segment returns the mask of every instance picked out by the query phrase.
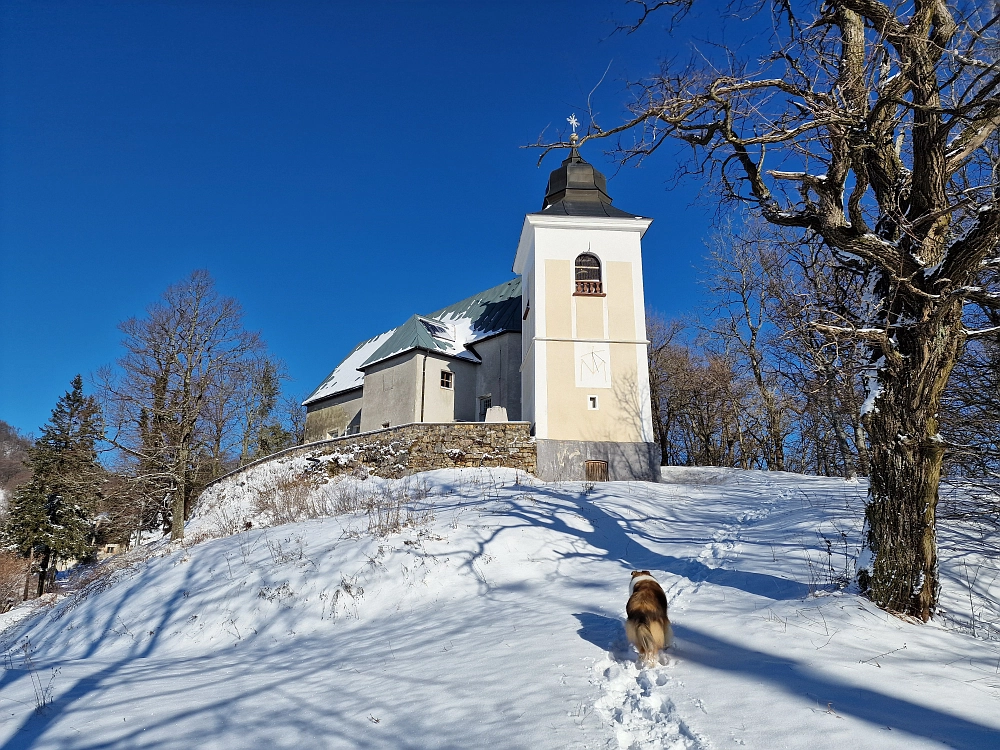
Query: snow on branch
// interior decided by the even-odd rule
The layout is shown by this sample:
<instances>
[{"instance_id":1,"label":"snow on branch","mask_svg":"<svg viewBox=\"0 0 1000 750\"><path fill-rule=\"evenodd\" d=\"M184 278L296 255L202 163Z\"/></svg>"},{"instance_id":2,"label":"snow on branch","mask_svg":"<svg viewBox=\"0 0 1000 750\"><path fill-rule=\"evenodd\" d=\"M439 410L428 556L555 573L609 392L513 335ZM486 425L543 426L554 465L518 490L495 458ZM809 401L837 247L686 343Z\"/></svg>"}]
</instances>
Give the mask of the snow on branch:
<instances>
[{"instance_id":1,"label":"snow on branch","mask_svg":"<svg viewBox=\"0 0 1000 750\"><path fill-rule=\"evenodd\" d=\"M840 336L864 341L879 348L885 358L889 358L895 361L899 358L899 354L895 350L893 343L885 329L881 328L831 325L817 322L810 322L809 327L818 332L834 338Z\"/></svg>"},{"instance_id":2,"label":"snow on branch","mask_svg":"<svg viewBox=\"0 0 1000 750\"><path fill-rule=\"evenodd\" d=\"M1000 335L1000 326L996 326L984 329L965 330L965 334L968 339L973 339L996 335Z\"/></svg>"}]
</instances>

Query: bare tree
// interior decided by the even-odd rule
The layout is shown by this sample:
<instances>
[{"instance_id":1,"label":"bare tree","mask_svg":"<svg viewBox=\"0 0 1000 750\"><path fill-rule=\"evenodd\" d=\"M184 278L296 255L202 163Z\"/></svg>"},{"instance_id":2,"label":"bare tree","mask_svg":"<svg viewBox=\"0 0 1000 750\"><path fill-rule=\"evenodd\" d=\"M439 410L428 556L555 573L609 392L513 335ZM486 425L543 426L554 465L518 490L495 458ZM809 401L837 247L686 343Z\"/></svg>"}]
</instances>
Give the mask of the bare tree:
<instances>
[{"instance_id":1,"label":"bare tree","mask_svg":"<svg viewBox=\"0 0 1000 750\"><path fill-rule=\"evenodd\" d=\"M819 242L804 243L759 221L727 222L713 240L707 268L711 310L689 328L701 330L701 335L689 342L686 327L677 321L667 322L652 312L648 315L649 362L654 428L665 460L675 463L715 463L727 455L733 465L851 477L868 472L867 450L860 412L863 397L859 397L867 362L865 349L850 338L840 342L827 339L807 324L814 317L825 320L823 311L849 309L848 300L859 297L850 274L819 274L830 252ZM693 419L691 415L722 392L736 399L723 410L711 409L712 415L733 414L733 419L718 423L720 428L733 426L738 450L728 453L706 448L712 441L698 440L691 431L701 431L715 420ZM734 367L727 389L708 387L718 381L722 361Z\"/></svg>"},{"instance_id":2,"label":"bare tree","mask_svg":"<svg viewBox=\"0 0 1000 750\"><path fill-rule=\"evenodd\" d=\"M288 379L283 362L266 352L245 357L229 377L213 383L202 410L203 429L206 435L205 446L214 467L214 473L218 474L274 451L272 435L283 430L280 411L282 383Z\"/></svg>"},{"instance_id":3,"label":"bare tree","mask_svg":"<svg viewBox=\"0 0 1000 750\"><path fill-rule=\"evenodd\" d=\"M235 299L218 295L208 272L199 270L165 291L161 300L148 308L144 318L131 318L120 324L125 352L115 368L105 368L97 375L106 407L110 440L126 459L138 495L150 502L143 514L158 513L165 524L169 521L172 539L182 539L185 520L197 490L220 470L215 451L220 450L221 440L208 429L211 415L221 409L218 398L252 369L247 363L259 360L265 347L259 335L243 328L241 308Z\"/></svg>"},{"instance_id":4,"label":"bare tree","mask_svg":"<svg viewBox=\"0 0 1000 750\"><path fill-rule=\"evenodd\" d=\"M661 450L661 459L664 464L678 463L671 445L671 434L677 410L671 402L671 386L674 381L675 371L674 363L678 360L678 340L684 329L683 324L679 321L668 321L650 309L646 315L647 329L647 337L650 342L648 350L648 362L652 417L654 433Z\"/></svg>"},{"instance_id":5,"label":"bare tree","mask_svg":"<svg viewBox=\"0 0 1000 750\"><path fill-rule=\"evenodd\" d=\"M769 314L775 327L783 333L773 342L778 371L798 400L800 455L815 473L851 477L869 472L867 440L861 414L865 376L870 372L868 347L851 336L836 337L820 333L809 323L819 321L835 323L851 315L852 304L856 307L863 291L855 274L836 268L829 249L820 241L802 242L786 236L787 230L776 227L774 251L785 260L769 279L771 304ZM831 442L837 446L834 453L826 447Z\"/></svg>"},{"instance_id":6,"label":"bare tree","mask_svg":"<svg viewBox=\"0 0 1000 750\"><path fill-rule=\"evenodd\" d=\"M733 354L755 387L754 409L746 415L756 424L748 425L761 452L767 469L785 471L785 444L792 430L790 399L782 390L772 356L774 328L770 311L774 306L772 295L782 290L772 282L780 273L780 261L776 245L763 228L750 222L738 230L729 222L714 238L709 259L711 274L707 282L714 307L712 311L713 320L706 326L706 331L723 345L724 350Z\"/></svg>"},{"instance_id":7,"label":"bare tree","mask_svg":"<svg viewBox=\"0 0 1000 750\"><path fill-rule=\"evenodd\" d=\"M305 428L307 413L306 408L302 405L303 397L284 396L280 405L282 422L286 427L289 437L289 446L294 445L302 445L305 440Z\"/></svg>"},{"instance_id":8,"label":"bare tree","mask_svg":"<svg viewBox=\"0 0 1000 750\"><path fill-rule=\"evenodd\" d=\"M950 449L946 457L946 467L950 473L993 480L1000 479L1000 312L991 306L967 305L966 318L974 321L978 329L995 329L994 334L977 338L969 342L956 366L943 401L941 417L942 432L948 436ZM986 288L996 288L998 282L996 278L983 282ZM992 269L986 276L995 276L997 271Z\"/></svg>"},{"instance_id":9,"label":"bare tree","mask_svg":"<svg viewBox=\"0 0 1000 750\"><path fill-rule=\"evenodd\" d=\"M28 459L28 451L32 444L32 439L4 421L0 419L0 496L4 501L4 505L0 509L0 516L6 511L5 505L13 493L17 486L27 481L32 477Z\"/></svg>"},{"instance_id":10,"label":"bare tree","mask_svg":"<svg viewBox=\"0 0 1000 750\"><path fill-rule=\"evenodd\" d=\"M647 325L651 342L649 360L654 431L661 448L662 461L666 464L728 466L755 468L763 465L759 444L747 429L747 417L753 405L751 383L736 374L731 357L680 340L686 327L678 321L666 321L651 312Z\"/></svg>"},{"instance_id":11,"label":"bare tree","mask_svg":"<svg viewBox=\"0 0 1000 750\"><path fill-rule=\"evenodd\" d=\"M621 159L642 159L670 138L692 146L695 171L714 177L725 198L752 206L766 221L817 236L866 283L865 309L858 319L814 323L815 330L836 337L850 336L867 342L873 352L872 386L866 404L872 458L866 537L874 557L870 576L863 580L873 601L888 610L930 619L938 600L936 510L945 444L937 418L948 378L967 340L996 334L995 328L968 328L962 307L971 300L992 308L1000 299L996 289L980 287L984 269L1000 266L1000 184L997 179L1000 114L999 20L993 4L923 0L891 6L878 0L762 1L755 9L774 23L773 54L753 67L738 62L737 50L721 48L716 59L679 69L666 63L657 76L634 86L629 121L607 131L593 123L582 140L631 132L635 140L618 140ZM680 23L695 0L666 0L639 4L642 23L660 8Z\"/></svg>"}]
</instances>

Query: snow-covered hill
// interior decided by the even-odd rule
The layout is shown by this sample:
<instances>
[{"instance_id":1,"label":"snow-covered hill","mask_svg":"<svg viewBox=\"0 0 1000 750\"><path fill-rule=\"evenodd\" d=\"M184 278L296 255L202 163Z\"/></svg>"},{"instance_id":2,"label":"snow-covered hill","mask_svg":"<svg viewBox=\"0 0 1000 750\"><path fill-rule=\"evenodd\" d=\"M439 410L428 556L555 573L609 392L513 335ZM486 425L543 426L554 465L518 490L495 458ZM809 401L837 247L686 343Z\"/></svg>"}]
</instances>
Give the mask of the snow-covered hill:
<instances>
[{"instance_id":1,"label":"snow-covered hill","mask_svg":"<svg viewBox=\"0 0 1000 750\"><path fill-rule=\"evenodd\" d=\"M262 465L212 488L188 527L188 546L148 548L145 560L98 578L87 588L9 627L3 634L4 671L0 687L0 750L16 748L615 748L1000 748L1000 640L992 627L999 587L994 528L969 518L945 520L942 542L944 614L927 626L890 617L838 584L853 573L865 488L859 483L786 474L713 469L664 469L664 483L546 484L509 470L449 470L398 480L343 478L324 484L297 481L308 462L300 459ZM677 641L663 665L638 670L622 629L630 569L651 569L667 590ZM394 524L383 508L403 500L400 532L381 536L369 528ZM268 522L328 512L340 514L266 528Z\"/></svg>"}]
</instances>

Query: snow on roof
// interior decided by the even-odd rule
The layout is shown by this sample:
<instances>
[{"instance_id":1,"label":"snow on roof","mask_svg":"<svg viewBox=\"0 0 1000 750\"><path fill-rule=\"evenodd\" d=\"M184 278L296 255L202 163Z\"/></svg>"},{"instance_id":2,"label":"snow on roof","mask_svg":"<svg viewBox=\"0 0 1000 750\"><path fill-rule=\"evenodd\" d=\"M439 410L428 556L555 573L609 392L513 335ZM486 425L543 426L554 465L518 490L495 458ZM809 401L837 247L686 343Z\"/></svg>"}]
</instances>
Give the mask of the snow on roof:
<instances>
[{"instance_id":1,"label":"snow on roof","mask_svg":"<svg viewBox=\"0 0 1000 750\"><path fill-rule=\"evenodd\" d=\"M347 356L328 376L318 388L304 401L304 406L324 398L362 386L363 382L363 374L358 368L367 358L392 336L396 329L392 329L371 339L359 343Z\"/></svg>"},{"instance_id":2,"label":"snow on roof","mask_svg":"<svg viewBox=\"0 0 1000 750\"><path fill-rule=\"evenodd\" d=\"M358 367L365 368L407 351L418 349L435 352L476 362L481 362L474 354L466 349L464 340L456 340L455 326L414 315L402 325L395 329L391 336L362 363Z\"/></svg>"},{"instance_id":3,"label":"snow on roof","mask_svg":"<svg viewBox=\"0 0 1000 750\"><path fill-rule=\"evenodd\" d=\"M468 347L478 341L503 332L519 332L521 328L521 283L518 277L509 281L462 300L427 316L413 315L400 326L359 344L302 404L306 405L361 386L363 382L362 369L407 351L421 349L476 363L482 362Z\"/></svg>"}]
</instances>

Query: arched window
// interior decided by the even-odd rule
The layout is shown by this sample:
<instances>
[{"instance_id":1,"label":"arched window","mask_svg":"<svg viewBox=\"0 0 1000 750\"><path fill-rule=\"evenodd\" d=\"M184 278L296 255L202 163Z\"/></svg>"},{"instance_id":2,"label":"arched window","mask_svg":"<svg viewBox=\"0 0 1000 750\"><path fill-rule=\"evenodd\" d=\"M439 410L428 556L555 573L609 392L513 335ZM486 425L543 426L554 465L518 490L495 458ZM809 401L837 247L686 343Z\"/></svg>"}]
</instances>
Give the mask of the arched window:
<instances>
[{"instance_id":1,"label":"arched window","mask_svg":"<svg viewBox=\"0 0 1000 750\"><path fill-rule=\"evenodd\" d=\"M575 261L575 295L603 295L600 260L589 252L578 256Z\"/></svg>"}]
</instances>

